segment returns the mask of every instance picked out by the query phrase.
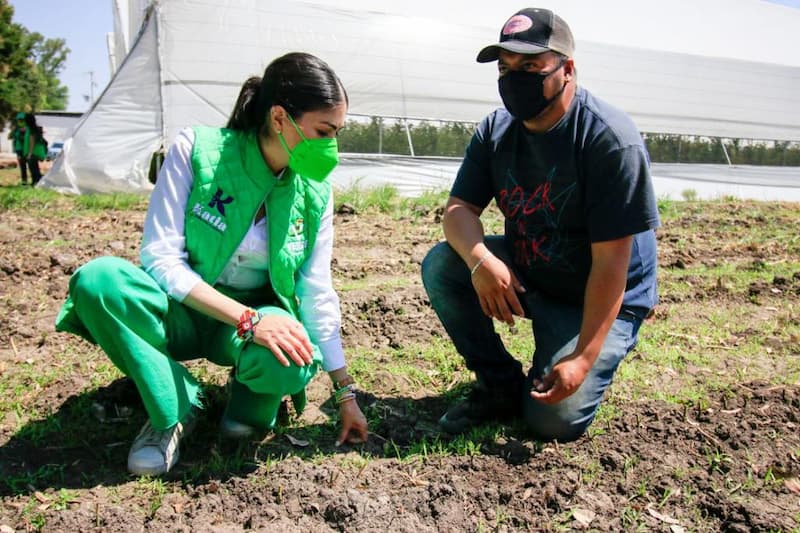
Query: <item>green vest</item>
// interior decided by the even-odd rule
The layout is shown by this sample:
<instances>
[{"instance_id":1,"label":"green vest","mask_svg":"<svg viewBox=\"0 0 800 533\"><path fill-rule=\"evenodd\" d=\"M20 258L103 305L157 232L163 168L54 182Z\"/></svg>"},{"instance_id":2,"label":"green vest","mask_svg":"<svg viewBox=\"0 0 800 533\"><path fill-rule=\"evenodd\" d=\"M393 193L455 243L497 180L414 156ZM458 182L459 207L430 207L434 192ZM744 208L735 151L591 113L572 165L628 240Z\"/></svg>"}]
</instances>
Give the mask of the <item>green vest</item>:
<instances>
[{"instance_id":1,"label":"green vest","mask_svg":"<svg viewBox=\"0 0 800 533\"><path fill-rule=\"evenodd\" d=\"M24 156L28 156L31 134L30 128L26 127L24 133L18 129L14 130L13 134L14 146L14 150L17 154L21 154ZM40 135L34 137L36 143L33 148L31 155L40 160L45 160L47 151L42 136Z\"/></svg>"},{"instance_id":2,"label":"green vest","mask_svg":"<svg viewBox=\"0 0 800 533\"><path fill-rule=\"evenodd\" d=\"M30 130L27 128L25 128L24 132L18 128L13 131L14 151L19 154L27 156L30 137Z\"/></svg>"},{"instance_id":3,"label":"green vest","mask_svg":"<svg viewBox=\"0 0 800 533\"><path fill-rule=\"evenodd\" d=\"M320 183L305 179L287 168L280 180L276 178L265 163L254 134L219 128L196 127L191 159L194 178L186 209L185 236L189 264L209 284L214 285L251 226L260 205L266 201L266 211L269 246L269 275L272 288L283 307L299 319L297 298L295 293L297 272L310 256L315 243L321 220L332 190L328 181Z\"/></svg>"}]
</instances>

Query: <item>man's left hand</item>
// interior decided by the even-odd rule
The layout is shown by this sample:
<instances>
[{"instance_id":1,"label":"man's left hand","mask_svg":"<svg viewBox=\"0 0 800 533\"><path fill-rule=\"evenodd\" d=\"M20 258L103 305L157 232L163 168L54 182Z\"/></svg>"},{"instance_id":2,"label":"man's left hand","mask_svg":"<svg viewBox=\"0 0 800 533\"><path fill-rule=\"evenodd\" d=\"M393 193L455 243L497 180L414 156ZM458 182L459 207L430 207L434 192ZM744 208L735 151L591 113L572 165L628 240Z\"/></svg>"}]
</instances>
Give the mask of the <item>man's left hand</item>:
<instances>
[{"instance_id":1,"label":"man's left hand","mask_svg":"<svg viewBox=\"0 0 800 533\"><path fill-rule=\"evenodd\" d=\"M550 372L541 379L534 379L533 388L530 393L532 398L546 404L553 404L557 403L573 394L585 380L591 365L587 365L584 359L573 354L564 358L555 365Z\"/></svg>"}]
</instances>

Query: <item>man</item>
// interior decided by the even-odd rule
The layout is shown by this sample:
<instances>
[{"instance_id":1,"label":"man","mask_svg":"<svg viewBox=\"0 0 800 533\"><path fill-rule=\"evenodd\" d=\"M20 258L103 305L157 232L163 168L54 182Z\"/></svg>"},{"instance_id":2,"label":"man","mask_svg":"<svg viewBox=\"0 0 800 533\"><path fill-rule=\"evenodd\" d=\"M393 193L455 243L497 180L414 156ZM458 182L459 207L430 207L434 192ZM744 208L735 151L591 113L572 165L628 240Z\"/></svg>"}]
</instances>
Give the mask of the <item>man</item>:
<instances>
[{"instance_id":1,"label":"man","mask_svg":"<svg viewBox=\"0 0 800 533\"><path fill-rule=\"evenodd\" d=\"M476 373L477 381L471 394L441 417L440 424L446 432L460 433L484 422L521 417L534 436L542 440L574 441L588 428L621 360L635 345L640 324L656 303L656 242L654 230L660 224L648 166L648 157L641 136L628 116L577 86L573 36L567 24L550 10L526 8L513 15L502 27L499 42L479 51L477 62L498 61L498 87L506 109L498 109L483 120L470 142L447 203L443 224L446 241L432 248L422 264L423 281L433 307L468 367ZM496 333L492 319L504 322L514 331L515 315L531 318L535 345L533 363L526 380L520 363L511 356ZM505 218L505 236L485 236L479 217L493 197Z\"/></svg>"}]
</instances>

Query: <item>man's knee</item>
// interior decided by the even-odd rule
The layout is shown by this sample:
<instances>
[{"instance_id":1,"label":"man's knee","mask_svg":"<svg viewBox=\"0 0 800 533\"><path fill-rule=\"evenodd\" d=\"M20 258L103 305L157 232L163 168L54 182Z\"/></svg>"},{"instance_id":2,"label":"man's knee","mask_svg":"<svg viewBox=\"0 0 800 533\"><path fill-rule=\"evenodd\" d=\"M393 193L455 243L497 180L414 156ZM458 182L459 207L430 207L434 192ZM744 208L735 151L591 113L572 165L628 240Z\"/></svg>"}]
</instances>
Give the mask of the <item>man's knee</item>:
<instances>
[{"instance_id":1,"label":"man's knee","mask_svg":"<svg viewBox=\"0 0 800 533\"><path fill-rule=\"evenodd\" d=\"M523 406L523 421L528 432L536 439L542 441L552 441L567 442L576 440L586 432L594 417L594 412L588 414L580 409L571 405L569 401L563 401L559 404L551 405L544 404L531 398L525 398Z\"/></svg>"},{"instance_id":2,"label":"man's knee","mask_svg":"<svg viewBox=\"0 0 800 533\"><path fill-rule=\"evenodd\" d=\"M422 262L421 269L423 282L426 287L439 278L442 274L447 272L449 268L451 268L456 255L448 243L444 242L440 242L429 250Z\"/></svg>"},{"instance_id":3,"label":"man's knee","mask_svg":"<svg viewBox=\"0 0 800 533\"><path fill-rule=\"evenodd\" d=\"M454 286L469 280L468 275L462 279L459 275L459 269L466 269L462 260L447 242L440 242L430 250L422 262L421 269L423 285L434 307L438 302L438 296L446 297L451 294Z\"/></svg>"}]
</instances>

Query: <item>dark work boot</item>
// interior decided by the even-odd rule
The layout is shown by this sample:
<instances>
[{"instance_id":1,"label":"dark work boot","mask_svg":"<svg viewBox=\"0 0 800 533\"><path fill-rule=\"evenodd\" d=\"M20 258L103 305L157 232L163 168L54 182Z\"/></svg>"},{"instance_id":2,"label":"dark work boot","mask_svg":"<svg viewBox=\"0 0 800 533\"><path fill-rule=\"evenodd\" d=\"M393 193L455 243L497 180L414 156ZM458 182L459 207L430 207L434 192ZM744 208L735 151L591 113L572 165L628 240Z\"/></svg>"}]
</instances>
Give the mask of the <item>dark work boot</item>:
<instances>
[{"instance_id":1,"label":"dark work boot","mask_svg":"<svg viewBox=\"0 0 800 533\"><path fill-rule=\"evenodd\" d=\"M513 420L521 415L521 397L522 381L501 387L489 387L479 379L473 385L466 397L451 407L439 420L440 427L446 432L452 434L464 433L477 426L490 422L505 422Z\"/></svg>"}]
</instances>

